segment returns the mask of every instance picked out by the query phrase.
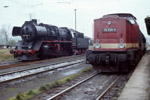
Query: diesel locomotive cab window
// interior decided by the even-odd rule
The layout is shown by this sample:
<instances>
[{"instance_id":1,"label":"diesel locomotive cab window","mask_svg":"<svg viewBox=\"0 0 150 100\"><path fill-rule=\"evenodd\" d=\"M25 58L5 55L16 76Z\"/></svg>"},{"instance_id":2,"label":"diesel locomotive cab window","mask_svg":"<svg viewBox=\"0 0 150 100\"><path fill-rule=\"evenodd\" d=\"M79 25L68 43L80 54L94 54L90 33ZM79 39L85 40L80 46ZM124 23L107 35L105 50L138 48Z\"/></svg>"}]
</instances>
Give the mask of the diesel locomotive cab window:
<instances>
[{"instance_id":1,"label":"diesel locomotive cab window","mask_svg":"<svg viewBox=\"0 0 150 100\"><path fill-rule=\"evenodd\" d=\"M131 24L135 24L135 22L132 17L129 17L127 18Z\"/></svg>"},{"instance_id":2,"label":"diesel locomotive cab window","mask_svg":"<svg viewBox=\"0 0 150 100\"><path fill-rule=\"evenodd\" d=\"M127 17L127 19L125 16L125 20L126 19L132 24L135 24L135 22L133 18L131 17Z\"/></svg>"}]
</instances>

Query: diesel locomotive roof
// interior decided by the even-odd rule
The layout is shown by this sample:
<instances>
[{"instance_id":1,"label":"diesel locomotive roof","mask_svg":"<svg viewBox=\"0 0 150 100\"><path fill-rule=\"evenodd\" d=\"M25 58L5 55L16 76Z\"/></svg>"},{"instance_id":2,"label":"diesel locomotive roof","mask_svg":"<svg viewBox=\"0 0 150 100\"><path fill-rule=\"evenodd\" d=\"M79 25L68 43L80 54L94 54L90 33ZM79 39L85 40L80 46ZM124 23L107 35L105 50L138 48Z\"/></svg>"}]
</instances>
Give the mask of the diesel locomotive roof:
<instances>
[{"instance_id":1,"label":"diesel locomotive roof","mask_svg":"<svg viewBox=\"0 0 150 100\"><path fill-rule=\"evenodd\" d=\"M136 19L136 17L129 13L116 13L112 14L108 14L103 16L104 17L114 16L125 17L132 17Z\"/></svg>"},{"instance_id":2,"label":"diesel locomotive roof","mask_svg":"<svg viewBox=\"0 0 150 100\"><path fill-rule=\"evenodd\" d=\"M145 18L145 22L148 34L150 35L150 17L146 17L148 18Z\"/></svg>"}]
</instances>

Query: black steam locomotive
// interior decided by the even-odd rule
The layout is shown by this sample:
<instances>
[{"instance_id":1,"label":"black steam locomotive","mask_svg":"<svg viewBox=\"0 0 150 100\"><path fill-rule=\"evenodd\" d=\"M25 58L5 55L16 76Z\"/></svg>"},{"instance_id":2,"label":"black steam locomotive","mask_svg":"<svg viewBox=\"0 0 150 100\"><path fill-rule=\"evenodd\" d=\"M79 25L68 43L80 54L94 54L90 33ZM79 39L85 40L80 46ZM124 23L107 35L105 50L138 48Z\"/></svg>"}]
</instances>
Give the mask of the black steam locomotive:
<instances>
[{"instance_id":1,"label":"black steam locomotive","mask_svg":"<svg viewBox=\"0 0 150 100\"><path fill-rule=\"evenodd\" d=\"M85 52L85 51L88 47L89 43L87 38L84 38L84 34L76 31L72 29L70 29L66 27L61 27L59 28L56 26L44 24L43 23L37 24L37 20L33 19L35 20L29 21L25 21L25 22L22 27L14 27L13 30L12 35L15 36L21 36L22 40L20 42L19 40L15 49L10 51L11 54L14 54L14 58L24 61L27 60L33 60L49 58L54 57L62 56L66 56L76 54L80 54Z\"/></svg>"}]
</instances>

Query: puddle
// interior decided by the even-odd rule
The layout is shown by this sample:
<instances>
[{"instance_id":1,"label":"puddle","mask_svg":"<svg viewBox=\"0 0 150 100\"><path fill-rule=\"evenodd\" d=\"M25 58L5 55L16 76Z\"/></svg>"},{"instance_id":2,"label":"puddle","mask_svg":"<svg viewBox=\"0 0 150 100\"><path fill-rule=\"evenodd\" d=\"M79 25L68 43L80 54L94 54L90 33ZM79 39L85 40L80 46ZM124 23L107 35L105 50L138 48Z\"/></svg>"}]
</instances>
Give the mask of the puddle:
<instances>
[{"instance_id":1,"label":"puddle","mask_svg":"<svg viewBox=\"0 0 150 100\"><path fill-rule=\"evenodd\" d=\"M64 73L63 72L63 76L66 76L70 75L75 74L81 71L81 69L75 69L73 70L68 72L68 71Z\"/></svg>"}]
</instances>

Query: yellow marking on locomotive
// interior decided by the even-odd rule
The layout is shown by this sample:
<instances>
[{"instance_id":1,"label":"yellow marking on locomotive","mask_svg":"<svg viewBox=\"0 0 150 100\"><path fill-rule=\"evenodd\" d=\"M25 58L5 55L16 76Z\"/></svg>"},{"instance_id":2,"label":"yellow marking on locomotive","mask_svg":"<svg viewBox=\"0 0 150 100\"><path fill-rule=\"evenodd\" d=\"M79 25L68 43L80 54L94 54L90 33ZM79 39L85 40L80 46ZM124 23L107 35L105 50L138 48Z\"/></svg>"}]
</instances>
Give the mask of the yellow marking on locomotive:
<instances>
[{"instance_id":1,"label":"yellow marking on locomotive","mask_svg":"<svg viewBox=\"0 0 150 100\"><path fill-rule=\"evenodd\" d=\"M134 47L138 48L139 46L139 44L137 43L125 43L125 48L130 48Z\"/></svg>"},{"instance_id":2,"label":"yellow marking on locomotive","mask_svg":"<svg viewBox=\"0 0 150 100\"><path fill-rule=\"evenodd\" d=\"M110 49L108 48L113 49L118 49L119 48L120 50L119 45L120 47L120 43L100 43L100 48L105 49ZM139 44L137 43L124 43L125 47L123 47L127 49L128 48L133 48L134 47L138 48L139 46ZM95 48L95 44L94 42L94 46Z\"/></svg>"},{"instance_id":3,"label":"yellow marking on locomotive","mask_svg":"<svg viewBox=\"0 0 150 100\"><path fill-rule=\"evenodd\" d=\"M102 47L99 48L113 48L111 49L119 48L119 44L117 43L111 44L109 43L105 44L107 43L103 43L99 45Z\"/></svg>"}]
</instances>

